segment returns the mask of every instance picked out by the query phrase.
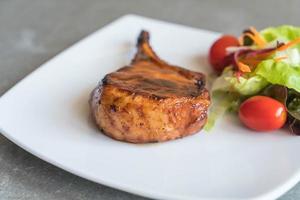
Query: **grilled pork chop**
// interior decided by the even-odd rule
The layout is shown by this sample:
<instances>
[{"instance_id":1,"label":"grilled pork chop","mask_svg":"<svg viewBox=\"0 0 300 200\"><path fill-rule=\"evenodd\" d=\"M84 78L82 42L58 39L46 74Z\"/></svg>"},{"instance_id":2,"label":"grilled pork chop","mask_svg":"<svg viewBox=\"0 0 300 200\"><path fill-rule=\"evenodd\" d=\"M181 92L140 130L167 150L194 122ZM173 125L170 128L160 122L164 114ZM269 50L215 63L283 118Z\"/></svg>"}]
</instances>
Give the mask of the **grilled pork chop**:
<instances>
[{"instance_id":1,"label":"grilled pork chop","mask_svg":"<svg viewBox=\"0 0 300 200\"><path fill-rule=\"evenodd\" d=\"M138 39L137 46L138 50L130 65L123 67L116 71L106 75L100 84L93 92L91 98L91 104L92 114L99 128L109 137L119 140L134 143L144 143L165 141L183 137L198 132L205 124L207 117L207 110L210 103L209 93L205 88L205 76L201 73L195 72L176 66L171 65L160 59L154 52L149 44L149 32L142 31Z\"/></svg>"}]
</instances>

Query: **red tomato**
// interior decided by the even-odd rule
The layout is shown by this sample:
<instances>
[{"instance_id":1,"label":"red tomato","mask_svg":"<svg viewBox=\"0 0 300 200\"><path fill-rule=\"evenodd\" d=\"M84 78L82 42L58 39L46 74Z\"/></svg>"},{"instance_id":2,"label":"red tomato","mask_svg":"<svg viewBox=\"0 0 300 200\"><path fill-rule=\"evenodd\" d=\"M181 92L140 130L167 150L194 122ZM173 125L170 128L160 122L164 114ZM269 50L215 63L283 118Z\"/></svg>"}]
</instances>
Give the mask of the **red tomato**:
<instances>
[{"instance_id":1,"label":"red tomato","mask_svg":"<svg viewBox=\"0 0 300 200\"><path fill-rule=\"evenodd\" d=\"M226 53L226 48L228 47L235 46L239 46L239 43L237 38L233 36L229 35L225 35L223 36L214 42L215 43L211 46L209 54L209 61L212 66L216 71L221 72L223 71L224 67L226 67L226 63L225 58L227 54Z\"/></svg>"},{"instance_id":2,"label":"red tomato","mask_svg":"<svg viewBox=\"0 0 300 200\"><path fill-rule=\"evenodd\" d=\"M278 129L282 127L286 123L287 114L285 106L280 102L272 98L264 96L255 96L248 99L241 104L239 111L239 118L244 124L246 126L257 131L270 131Z\"/></svg>"}]
</instances>

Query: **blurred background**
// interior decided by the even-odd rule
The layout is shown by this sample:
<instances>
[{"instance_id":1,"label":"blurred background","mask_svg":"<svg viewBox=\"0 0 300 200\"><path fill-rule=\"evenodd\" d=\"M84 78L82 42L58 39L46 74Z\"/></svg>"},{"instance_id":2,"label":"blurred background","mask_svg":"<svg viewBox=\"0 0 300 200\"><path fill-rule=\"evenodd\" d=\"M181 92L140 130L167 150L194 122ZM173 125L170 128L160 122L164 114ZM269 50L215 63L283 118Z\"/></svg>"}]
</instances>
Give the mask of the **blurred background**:
<instances>
[{"instance_id":1,"label":"blurred background","mask_svg":"<svg viewBox=\"0 0 300 200\"><path fill-rule=\"evenodd\" d=\"M277 1L259 0L244 1L232 0L222 1L210 0L106 0L0 0L0 96L16 83L42 64L74 43L112 21L123 15L131 13L153 18L186 25L230 34L239 35L243 29L251 25L261 29L268 26L274 26L283 24L300 25L300 0L275 0ZM62 200L66 199L79 200L106 199L146 199L87 181L57 168L29 154L6 139L0 133L0 199L43 200L57 199ZM280 198L281 200L300 199L300 183L286 194Z\"/></svg>"}]
</instances>

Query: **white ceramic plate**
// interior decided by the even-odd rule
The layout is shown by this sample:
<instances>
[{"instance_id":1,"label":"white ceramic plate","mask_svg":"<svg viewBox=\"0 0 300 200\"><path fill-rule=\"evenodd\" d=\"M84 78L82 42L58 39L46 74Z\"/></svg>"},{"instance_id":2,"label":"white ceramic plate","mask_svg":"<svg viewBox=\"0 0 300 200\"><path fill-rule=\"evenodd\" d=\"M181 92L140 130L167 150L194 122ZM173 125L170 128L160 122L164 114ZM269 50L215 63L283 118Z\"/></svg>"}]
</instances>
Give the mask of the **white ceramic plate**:
<instances>
[{"instance_id":1,"label":"white ceramic plate","mask_svg":"<svg viewBox=\"0 0 300 200\"><path fill-rule=\"evenodd\" d=\"M183 66L196 71L210 72L206 59L207 50L219 34L131 15L119 19L68 49L45 64L18 84L0 99L0 125L1 133L26 150L48 162L75 174L90 180L116 188L148 197L166 199L273 199L281 195L299 181L300 158L298 154L300 150L300 138L288 134L283 131L271 134L257 134L242 127L235 118L229 117L223 118L211 133L202 132L193 136L169 142L143 145L137 145L119 142L102 135L89 120L89 109L88 104L89 94L106 73L113 71L129 63L135 51L135 45L138 33L143 29L149 30L151 34L151 43L157 53L168 62Z\"/></svg>"}]
</instances>

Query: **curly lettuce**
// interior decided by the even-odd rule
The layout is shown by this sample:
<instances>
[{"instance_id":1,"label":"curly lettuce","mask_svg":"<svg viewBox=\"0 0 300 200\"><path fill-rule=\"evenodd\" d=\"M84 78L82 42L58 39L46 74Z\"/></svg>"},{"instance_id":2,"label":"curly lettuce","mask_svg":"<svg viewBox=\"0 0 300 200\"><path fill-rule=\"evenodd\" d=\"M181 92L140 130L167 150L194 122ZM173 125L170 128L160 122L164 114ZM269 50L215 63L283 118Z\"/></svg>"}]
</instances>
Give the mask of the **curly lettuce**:
<instances>
[{"instance_id":1,"label":"curly lettuce","mask_svg":"<svg viewBox=\"0 0 300 200\"><path fill-rule=\"evenodd\" d=\"M265 29L260 32L261 36L265 39L266 42L270 43L274 41L286 42L294 40L300 37L300 27L298 27L287 25L282 25L284 26L274 27L270 27ZM296 45L298 46L296 47L300 49L300 45Z\"/></svg>"},{"instance_id":2,"label":"curly lettuce","mask_svg":"<svg viewBox=\"0 0 300 200\"><path fill-rule=\"evenodd\" d=\"M292 66L284 62L277 62L272 59L262 61L256 68L254 73L259 76L263 77L269 84L276 84L287 87L288 88L293 89L299 92L300 92L300 66Z\"/></svg>"},{"instance_id":3,"label":"curly lettuce","mask_svg":"<svg viewBox=\"0 0 300 200\"><path fill-rule=\"evenodd\" d=\"M259 92L265 87L268 85L268 81L265 80L264 77L256 74L252 74L246 77L242 77L242 76L238 78L234 75L234 71L232 67L228 67L223 71L222 75L215 80L212 87L212 91L224 91L228 92L237 93L243 96L246 96L253 95Z\"/></svg>"}]
</instances>

